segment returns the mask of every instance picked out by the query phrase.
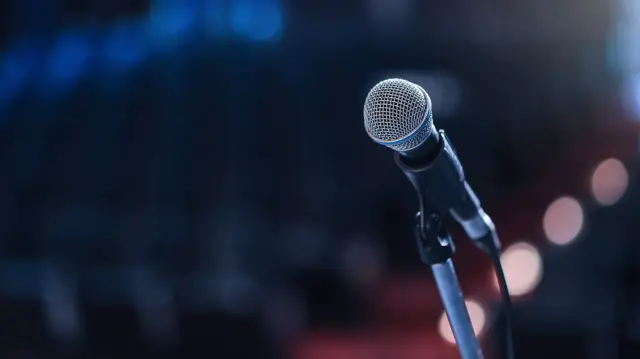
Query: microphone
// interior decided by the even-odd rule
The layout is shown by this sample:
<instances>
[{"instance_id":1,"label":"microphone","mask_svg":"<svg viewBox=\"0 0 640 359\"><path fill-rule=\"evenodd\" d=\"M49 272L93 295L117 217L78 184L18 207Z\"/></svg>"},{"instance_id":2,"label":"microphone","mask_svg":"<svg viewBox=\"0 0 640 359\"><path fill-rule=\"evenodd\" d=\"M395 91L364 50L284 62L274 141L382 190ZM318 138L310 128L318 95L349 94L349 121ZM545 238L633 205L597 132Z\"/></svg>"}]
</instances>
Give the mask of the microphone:
<instances>
[{"instance_id":1,"label":"microphone","mask_svg":"<svg viewBox=\"0 0 640 359\"><path fill-rule=\"evenodd\" d=\"M499 250L500 246L493 222L482 208L479 200L466 180L464 172L455 150L444 131L436 129L433 122L431 101L426 91L418 85L402 79L387 79L376 84L367 95L364 106L364 126L367 133L372 140L395 151L395 161L413 185L418 193L421 216L435 214L442 216L449 214L461 225L466 233L477 246L489 254L494 254Z\"/></svg>"}]
</instances>

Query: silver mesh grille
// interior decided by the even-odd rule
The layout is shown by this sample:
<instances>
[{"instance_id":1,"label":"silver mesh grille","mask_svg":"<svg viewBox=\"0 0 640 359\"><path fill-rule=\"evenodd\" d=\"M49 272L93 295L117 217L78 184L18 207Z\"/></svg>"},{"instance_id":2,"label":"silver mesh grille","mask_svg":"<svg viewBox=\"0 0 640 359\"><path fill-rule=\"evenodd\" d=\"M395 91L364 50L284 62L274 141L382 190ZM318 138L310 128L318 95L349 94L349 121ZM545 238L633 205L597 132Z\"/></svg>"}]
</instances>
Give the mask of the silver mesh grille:
<instances>
[{"instance_id":1,"label":"silver mesh grille","mask_svg":"<svg viewBox=\"0 0 640 359\"><path fill-rule=\"evenodd\" d=\"M387 79L374 86L366 98L364 108L364 122L366 131L374 141L398 151L405 151L413 148L420 144L430 133L433 127L428 125L433 121L430 115L431 102L425 91L417 85L403 79Z\"/></svg>"}]
</instances>

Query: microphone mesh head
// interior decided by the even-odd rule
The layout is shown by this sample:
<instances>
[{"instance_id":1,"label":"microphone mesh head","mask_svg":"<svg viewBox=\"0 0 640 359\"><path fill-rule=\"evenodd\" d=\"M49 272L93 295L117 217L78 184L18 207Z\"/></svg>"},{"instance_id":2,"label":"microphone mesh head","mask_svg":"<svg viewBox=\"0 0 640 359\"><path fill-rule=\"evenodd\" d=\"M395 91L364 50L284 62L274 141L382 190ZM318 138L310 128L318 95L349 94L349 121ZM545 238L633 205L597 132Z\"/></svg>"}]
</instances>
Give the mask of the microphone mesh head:
<instances>
[{"instance_id":1,"label":"microphone mesh head","mask_svg":"<svg viewBox=\"0 0 640 359\"><path fill-rule=\"evenodd\" d=\"M400 79L389 79L381 82L373 87L367 96L364 106L364 123L367 133L374 141L397 151L407 151L420 145L430 134L433 129L431 111L431 101L426 92L419 86L408 81Z\"/></svg>"}]
</instances>

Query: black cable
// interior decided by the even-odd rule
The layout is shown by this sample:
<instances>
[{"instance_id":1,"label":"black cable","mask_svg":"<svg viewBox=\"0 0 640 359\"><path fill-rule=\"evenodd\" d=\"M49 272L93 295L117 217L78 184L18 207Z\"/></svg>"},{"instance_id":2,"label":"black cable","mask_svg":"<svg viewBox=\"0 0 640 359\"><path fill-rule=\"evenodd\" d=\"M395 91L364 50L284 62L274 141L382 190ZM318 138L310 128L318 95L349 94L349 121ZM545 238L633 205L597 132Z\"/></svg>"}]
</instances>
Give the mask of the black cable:
<instances>
[{"instance_id":1,"label":"black cable","mask_svg":"<svg viewBox=\"0 0 640 359\"><path fill-rule=\"evenodd\" d=\"M512 303L505 275L500 258L500 250L494 247L490 255L492 259L498 281L502 301L501 306L502 322L503 326L502 330L504 353L504 359L514 359L513 339L512 330L511 319Z\"/></svg>"}]
</instances>

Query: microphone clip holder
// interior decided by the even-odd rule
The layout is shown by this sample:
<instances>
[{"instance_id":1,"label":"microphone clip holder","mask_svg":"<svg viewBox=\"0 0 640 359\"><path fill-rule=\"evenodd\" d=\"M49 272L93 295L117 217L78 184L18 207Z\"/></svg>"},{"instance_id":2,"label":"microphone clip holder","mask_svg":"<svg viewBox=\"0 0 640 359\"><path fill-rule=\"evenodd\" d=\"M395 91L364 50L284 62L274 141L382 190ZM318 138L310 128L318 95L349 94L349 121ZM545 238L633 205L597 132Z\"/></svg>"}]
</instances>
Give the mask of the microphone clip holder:
<instances>
[{"instance_id":1,"label":"microphone clip holder","mask_svg":"<svg viewBox=\"0 0 640 359\"><path fill-rule=\"evenodd\" d=\"M440 216L435 213L429 215L425 215L420 212L416 213L416 220L415 233L421 260L424 264L429 265L441 264L452 258L455 251L455 247L450 235L444 226Z\"/></svg>"}]
</instances>

